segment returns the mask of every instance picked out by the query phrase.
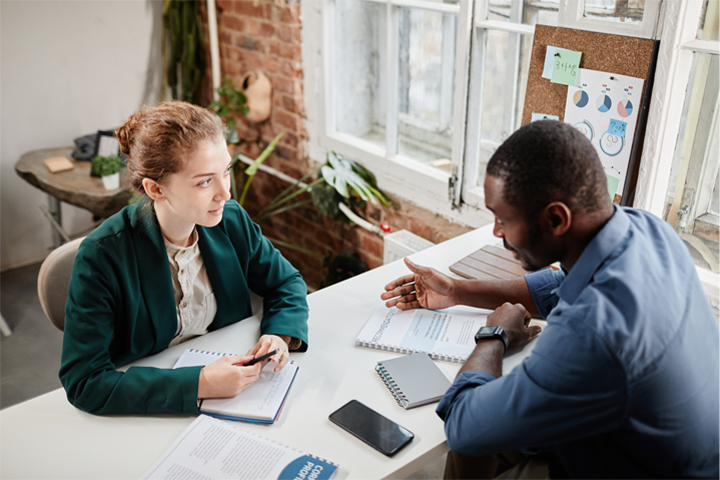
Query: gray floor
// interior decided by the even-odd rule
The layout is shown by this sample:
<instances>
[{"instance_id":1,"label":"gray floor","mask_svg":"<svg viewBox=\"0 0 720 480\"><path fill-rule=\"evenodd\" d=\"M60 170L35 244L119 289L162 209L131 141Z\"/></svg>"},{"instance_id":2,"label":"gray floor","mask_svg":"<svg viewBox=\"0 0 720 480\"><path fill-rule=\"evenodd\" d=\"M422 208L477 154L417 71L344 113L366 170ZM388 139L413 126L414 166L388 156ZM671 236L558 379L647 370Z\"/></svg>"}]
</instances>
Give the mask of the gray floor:
<instances>
[{"instance_id":1,"label":"gray floor","mask_svg":"<svg viewBox=\"0 0 720 480\"><path fill-rule=\"evenodd\" d=\"M38 264L5 272L0 275L0 311L13 332L11 336L1 338L0 343L0 408L5 408L62 387L58 378L62 343L62 332L56 329L44 315L37 296L37 277L40 265Z\"/></svg>"}]
</instances>

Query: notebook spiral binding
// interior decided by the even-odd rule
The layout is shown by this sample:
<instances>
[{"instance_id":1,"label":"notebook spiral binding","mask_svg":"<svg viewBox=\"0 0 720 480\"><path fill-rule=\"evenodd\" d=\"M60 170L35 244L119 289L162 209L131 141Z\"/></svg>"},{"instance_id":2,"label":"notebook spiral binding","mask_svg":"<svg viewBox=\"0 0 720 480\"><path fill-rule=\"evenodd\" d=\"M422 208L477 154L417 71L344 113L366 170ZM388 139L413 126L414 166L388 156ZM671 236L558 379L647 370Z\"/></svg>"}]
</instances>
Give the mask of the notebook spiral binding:
<instances>
[{"instance_id":1,"label":"notebook spiral binding","mask_svg":"<svg viewBox=\"0 0 720 480\"><path fill-rule=\"evenodd\" d=\"M195 349L189 349L190 352L202 354L215 356L219 357L231 355L231 354L213 352Z\"/></svg>"},{"instance_id":2,"label":"notebook spiral binding","mask_svg":"<svg viewBox=\"0 0 720 480\"><path fill-rule=\"evenodd\" d=\"M405 354L424 353L428 354L432 359L458 363L463 363L467 358L439 354L422 350L409 349L390 345L368 342L357 340L356 345L358 346Z\"/></svg>"},{"instance_id":3,"label":"notebook spiral binding","mask_svg":"<svg viewBox=\"0 0 720 480\"><path fill-rule=\"evenodd\" d=\"M397 387L396 383L388 379L387 375L384 370L379 364L375 368L376 372L385 385L392 394L398 405L406 409L408 408L405 403L401 397L402 393Z\"/></svg>"}]
</instances>

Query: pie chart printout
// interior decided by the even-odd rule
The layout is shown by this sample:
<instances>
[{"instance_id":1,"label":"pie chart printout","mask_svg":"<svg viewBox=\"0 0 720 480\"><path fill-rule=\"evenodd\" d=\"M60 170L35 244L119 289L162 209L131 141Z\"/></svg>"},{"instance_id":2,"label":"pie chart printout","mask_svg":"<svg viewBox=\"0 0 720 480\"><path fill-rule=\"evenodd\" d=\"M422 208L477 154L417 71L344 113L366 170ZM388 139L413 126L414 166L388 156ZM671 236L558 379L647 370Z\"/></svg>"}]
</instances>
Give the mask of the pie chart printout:
<instances>
[{"instance_id":1,"label":"pie chart printout","mask_svg":"<svg viewBox=\"0 0 720 480\"><path fill-rule=\"evenodd\" d=\"M596 101L597 110L603 113L607 112L611 109L612 105L612 101L609 96L605 95L600 95Z\"/></svg>"},{"instance_id":2,"label":"pie chart printout","mask_svg":"<svg viewBox=\"0 0 720 480\"><path fill-rule=\"evenodd\" d=\"M625 118L630 116L633 111L633 104L628 100L624 100L619 102L617 107L617 111L620 116Z\"/></svg>"},{"instance_id":3,"label":"pie chart printout","mask_svg":"<svg viewBox=\"0 0 720 480\"><path fill-rule=\"evenodd\" d=\"M574 94L573 99L573 101L575 105L579 108L583 108L584 107L588 104L589 98L588 94L584 91L583 90L579 90Z\"/></svg>"}]
</instances>

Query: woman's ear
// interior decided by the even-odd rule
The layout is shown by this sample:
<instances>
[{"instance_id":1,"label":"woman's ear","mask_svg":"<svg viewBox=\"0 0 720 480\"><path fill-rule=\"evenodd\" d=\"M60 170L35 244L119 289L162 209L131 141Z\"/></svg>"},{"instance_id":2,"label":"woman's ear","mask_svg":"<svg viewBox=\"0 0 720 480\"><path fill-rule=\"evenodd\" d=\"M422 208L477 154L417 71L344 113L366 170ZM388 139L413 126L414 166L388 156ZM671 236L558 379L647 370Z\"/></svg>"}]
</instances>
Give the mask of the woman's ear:
<instances>
[{"instance_id":1,"label":"woman's ear","mask_svg":"<svg viewBox=\"0 0 720 480\"><path fill-rule=\"evenodd\" d=\"M142 181L142 185L144 189L146 194L152 201L156 201L164 198L162 186L156 181L146 177Z\"/></svg>"}]
</instances>

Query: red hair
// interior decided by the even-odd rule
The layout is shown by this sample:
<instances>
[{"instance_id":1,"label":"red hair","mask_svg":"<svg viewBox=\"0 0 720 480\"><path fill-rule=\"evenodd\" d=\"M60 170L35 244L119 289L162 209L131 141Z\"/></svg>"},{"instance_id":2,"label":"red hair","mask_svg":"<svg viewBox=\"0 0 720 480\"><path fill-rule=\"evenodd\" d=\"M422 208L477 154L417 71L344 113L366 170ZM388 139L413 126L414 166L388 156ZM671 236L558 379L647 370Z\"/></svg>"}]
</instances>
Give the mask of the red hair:
<instances>
[{"instance_id":1,"label":"red hair","mask_svg":"<svg viewBox=\"0 0 720 480\"><path fill-rule=\"evenodd\" d=\"M125 124L118 128L115 133L119 141L122 153L128 155L127 164L130 181L134 188L141 193L145 193L142 184L143 178L149 178L160 183L167 175L182 171L185 165L185 160L201 141L207 140L224 139L224 126L220 118L214 113L202 107L181 101L160 102L154 107L145 107L129 117Z\"/></svg>"}]
</instances>

